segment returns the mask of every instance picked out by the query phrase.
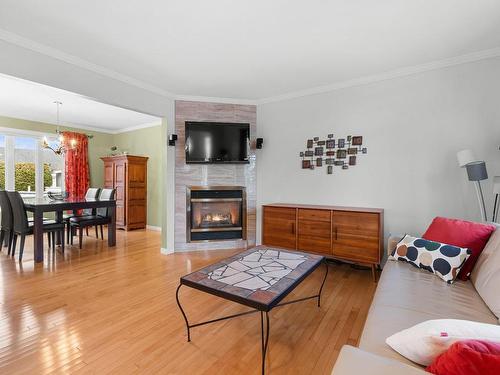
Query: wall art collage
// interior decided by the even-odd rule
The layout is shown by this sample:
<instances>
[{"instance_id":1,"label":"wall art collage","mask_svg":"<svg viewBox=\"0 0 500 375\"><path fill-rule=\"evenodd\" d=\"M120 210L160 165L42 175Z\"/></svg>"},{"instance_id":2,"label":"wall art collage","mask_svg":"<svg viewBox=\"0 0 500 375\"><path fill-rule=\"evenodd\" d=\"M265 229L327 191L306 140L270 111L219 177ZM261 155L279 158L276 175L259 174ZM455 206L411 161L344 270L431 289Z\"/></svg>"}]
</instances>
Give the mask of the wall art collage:
<instances>
[{"instance_id":1,"label":"wall art collage","mask_svg":"<svg viewBox=\"0 0 500 375\"><path fill-rule=\"evenodd\" d=\"M345 138L334 138L334 134L328 134L327 139L322 141L318 136L312 139L308 139L306 145L307 150L299 152L302 159L302 169L314 169L320 167L326 166L327 174L333 174L333 167L336 166L346 169L356 165L358 156L367 153L367 148L363 146L363 137L350 135Z\"/></svg>"}]
</instances>

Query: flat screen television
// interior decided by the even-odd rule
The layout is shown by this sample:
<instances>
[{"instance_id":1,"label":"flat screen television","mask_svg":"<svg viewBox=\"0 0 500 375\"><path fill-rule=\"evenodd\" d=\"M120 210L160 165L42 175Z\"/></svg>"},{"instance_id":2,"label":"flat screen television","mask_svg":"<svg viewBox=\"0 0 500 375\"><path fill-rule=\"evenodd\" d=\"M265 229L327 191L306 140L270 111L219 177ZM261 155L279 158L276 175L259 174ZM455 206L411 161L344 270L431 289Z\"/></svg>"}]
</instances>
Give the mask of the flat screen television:
<instances>
[{"instance_id":1,"label":"flat screen television","mask_svg":"<svg viewBox=\"0 0 500 375\"><path fill-rule=\"evenodd\" d=\"M242 163L249 163L248 157L250 146L250 128L248 123L231 123L209 122L185 122L185 141L186 163L201 163L205 164L220 163L231 163L235 164Z\"/></svg>"}]
</instances>

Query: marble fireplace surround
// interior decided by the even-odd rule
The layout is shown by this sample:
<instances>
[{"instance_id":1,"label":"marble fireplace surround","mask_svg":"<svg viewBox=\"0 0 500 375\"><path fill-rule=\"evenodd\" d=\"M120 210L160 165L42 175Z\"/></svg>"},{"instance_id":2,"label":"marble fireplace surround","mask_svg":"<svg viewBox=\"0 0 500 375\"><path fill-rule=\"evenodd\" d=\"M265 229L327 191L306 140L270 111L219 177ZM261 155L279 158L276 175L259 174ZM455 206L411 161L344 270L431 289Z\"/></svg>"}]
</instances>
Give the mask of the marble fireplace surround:
<instances>
[{"instance_id":1,"label":"marble fireplace surround","mask_svg":"<svg viewBox=\"0 0 500 375\"><path fill-rule=\"evenodd\" d=\"M185 101L177 100L175 104L175 131L178 137L175 149L175 251L185 251L245 248L255 246L256 240L256 152L255 148L256 128L256 105L247 105ZM186 205L187 187L192 186L244 186L246 190L246 240L228 240L208 242L187 242L186 213ZM250 123L251 148L249 156L249 164L186 164L185 159L185 121L199 121L245 123Z\"/></svg>"}]
</instances>

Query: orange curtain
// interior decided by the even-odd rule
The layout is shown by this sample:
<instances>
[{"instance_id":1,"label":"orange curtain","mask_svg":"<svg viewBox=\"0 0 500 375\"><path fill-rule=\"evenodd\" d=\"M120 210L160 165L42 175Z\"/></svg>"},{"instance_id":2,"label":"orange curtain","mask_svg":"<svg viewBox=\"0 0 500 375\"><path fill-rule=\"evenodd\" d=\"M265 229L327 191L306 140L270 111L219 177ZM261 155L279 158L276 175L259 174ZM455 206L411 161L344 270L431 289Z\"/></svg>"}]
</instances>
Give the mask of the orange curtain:
<instances>
[{"instance_id":1,"label":"orange curtain","mask_svg":"<svg viewBox=\"0 0 500 375\"><path fill-rule=\"evenodd\" d=\"M84 197L89 186L88 146L88 137L84 134L72 132L63 132L63 145L65 149L65 188L70 198L82 198Z\"/></svg>"}]
</instances>

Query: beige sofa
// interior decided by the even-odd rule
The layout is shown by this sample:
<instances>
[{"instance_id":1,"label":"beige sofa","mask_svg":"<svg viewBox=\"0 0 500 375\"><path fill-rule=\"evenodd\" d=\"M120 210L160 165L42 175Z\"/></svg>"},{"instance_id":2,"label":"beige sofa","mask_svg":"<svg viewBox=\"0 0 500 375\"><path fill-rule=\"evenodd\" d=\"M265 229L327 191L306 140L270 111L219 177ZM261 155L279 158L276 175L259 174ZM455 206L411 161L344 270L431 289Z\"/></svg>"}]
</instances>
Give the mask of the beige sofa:
<instances>
[{"instance_id":1,"label":"beige sofa","mask_svg":"<svg viewBox=\"0 0 500 375\"><path fill-rule=\"evenodd\" d=\"M498 319L487 306L473 285L475 278L466 282L458 280L452 285L448 285L439 278L429 272L421 270L403 262L388 260L384 266L364 328L358 348L346 345L342 349L333 370L333 375L359 374L387 375L394 374L426 374L423 368L400 355L389 347L385 342L386 338L402 330L421 322L433 319L458 319L471 320L493 324L498 324ZM392 252L400 238L390 237L387 251ZM482 254L478 262L484 264L484 258L488 257ZM500 233L495 233L497 242L500 237Z\"/></svg>"}]
</instances>

